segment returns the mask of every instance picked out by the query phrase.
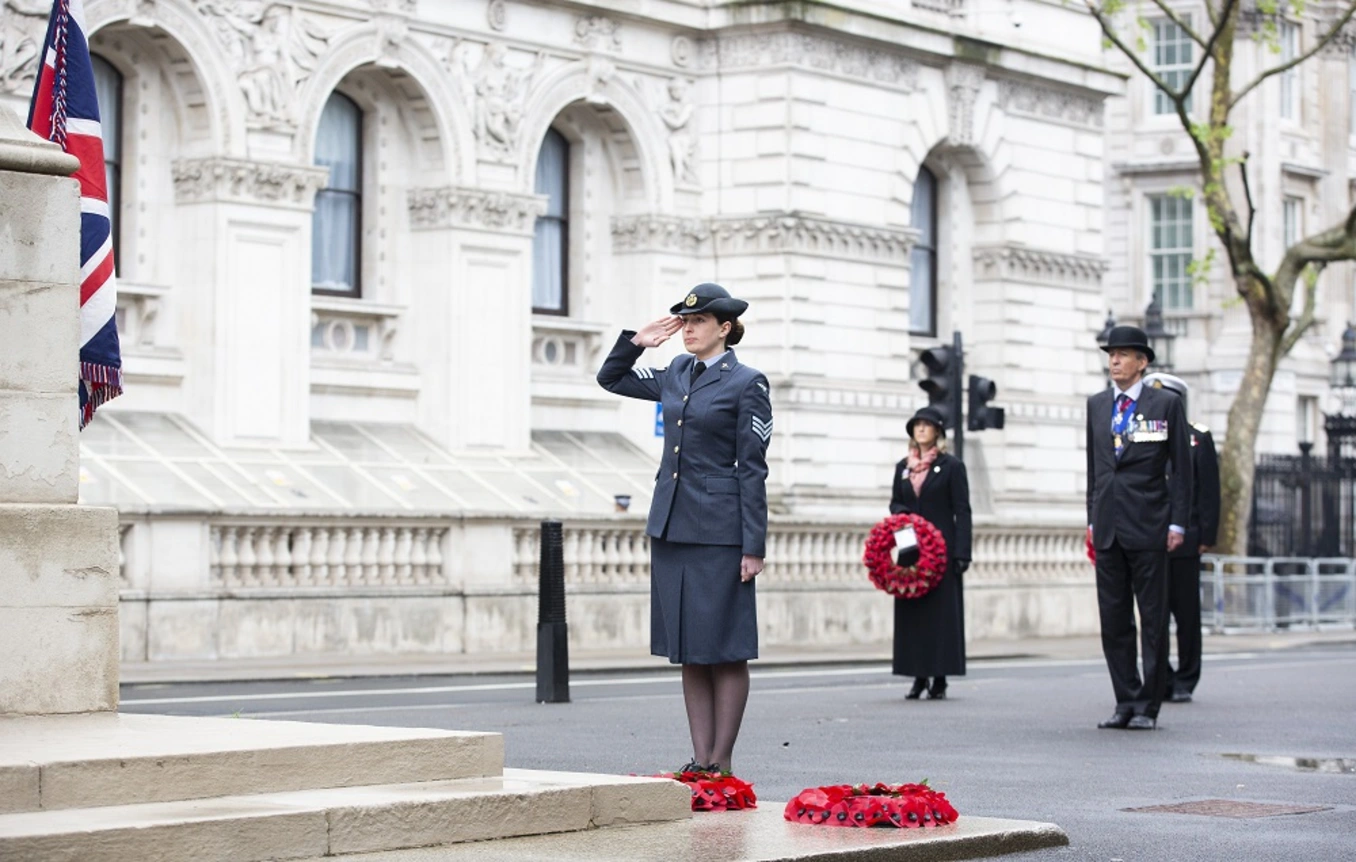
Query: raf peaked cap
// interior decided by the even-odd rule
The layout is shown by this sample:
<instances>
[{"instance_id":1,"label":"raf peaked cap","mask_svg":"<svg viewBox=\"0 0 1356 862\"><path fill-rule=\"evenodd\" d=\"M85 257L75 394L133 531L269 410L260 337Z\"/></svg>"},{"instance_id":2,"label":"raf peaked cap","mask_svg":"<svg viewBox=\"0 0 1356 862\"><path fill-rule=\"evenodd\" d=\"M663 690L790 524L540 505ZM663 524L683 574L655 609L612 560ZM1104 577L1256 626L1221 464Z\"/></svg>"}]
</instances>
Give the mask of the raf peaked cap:
<instances>
[{"instance_id":1,"label":"raf peaked cap","mask_svg":"<svg viewBox=\"0 0 1356 862\"><path fill-rule=\"evenodd\" d=\"M1113 349L1122 348L1134 349L1144 354L1151 364L1155 359L1154 349L1149 345L1146 333L1138 327L1127 325L1120 325L1113 328L1109 334L1108 341L1102 348L1105 352L1110 353Z\"/></svg>"},{"instance_id":2,"label":"raf peaked cap","mask_svg":"<svg viewBox=\"0 0 1356 862\"><path fill-rule=\"evenodd\" d=\"M1173 392L1184 399L1188 396L1189 386L1180 378L1174 375L1162 372L1155 372L1145 376L1143 380L1145 384L1155 388L1166 389Z\"/></svg>"},{"instance_id":3,"label":"raf peaked cap","mask_svg":"<svg viewBox=\"0 0 1356 862\"><path fill-rule=\"evenodd\" d=\"M912 438L915 424L919 421L925 421L935 426L938 430L940 436L945 437L945 419L939 410L930 406L926 406L919 409L909 421L906 426L906 433Z\"/></svg>"},{"instance_id":4,"label":"raf peaked cap","mask_svg":"<svg viewBox=\"0 0 1356 862\"><path fill-rule=\"evenodd\" d=\"M676 315L687 315L701 313L739 317L747 308L749 303L732 297L726 289L716 283L702 283L694 287L683 300L671 307L670 312Z\"/></svg>"}]
</instances>

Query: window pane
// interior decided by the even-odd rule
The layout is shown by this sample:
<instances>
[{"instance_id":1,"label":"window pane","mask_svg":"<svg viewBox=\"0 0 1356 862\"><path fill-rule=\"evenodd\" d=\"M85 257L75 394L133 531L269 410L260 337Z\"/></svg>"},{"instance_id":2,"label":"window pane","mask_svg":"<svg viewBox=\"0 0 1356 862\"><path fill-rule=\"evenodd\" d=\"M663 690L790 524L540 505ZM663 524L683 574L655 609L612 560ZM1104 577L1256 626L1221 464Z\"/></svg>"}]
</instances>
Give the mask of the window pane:
<instances>
[{"instance_id":1,"label":"window pane","mask_svg":"<svg viewBox=\"0 0 1356 862\"><path fill-rule=\"evenodd\" d=\"M341 94L335 92L329 98L323 111L317 132L315 164L331 168L327 188L356 192L360 192L360 148L362 113L354 102Z\"/></svg>"},{"instance_id":2,"label":"window pane","mask_svg":"<svg viewBox=\"0 0 1356 862\"><path fill-rule=\"evenodd\" d=\"M1152 55L1152 69L1165 84L1176 91L1185 84L1193 68L1194 56L1194 45L1184 30L1167 18L1154 19L1152 31L1153 46ZM1150 83L1153 95L1153 114L1167 114L1176 112L1172 102L1156 85ZM1184 16L1183 20L1190 25L1190 16Z\"/></svg>"},{"instance_id":3,"label":"window pane","mask_svg":"<svg viewBox=\"0 0 1356 862\"><path fill-rule=\"evenodd\" d=\"M321 290L353 293L357 291L357 243L355 239L358 231L360 199L354 195L326 190L317 193L313 226L313 249L312 272L313 286Z\"/></svg>"},{"instance_id":4,"label":"window pane","mask_svg":"<svg viewBox=\"0 0 1356 862\"><path fill-rule=\"evenodd\" d=\"M1149 198L1150 229L1150 273L1152 293L1162 304L1165 309L1189 309L1193 307L1193 291L1192 278L1188 271L1192 258L1193 212L1192 201L1179 197L1153 196Z\"/></svg>"},{"instance_id":5,"label":"window pane","mask_svg":"<svg viewBox=\"0 0 1356 862\"><path fill-rule=\"evenodd\" d=\"M936 177L927 167L921 167L914 186L911 213L911 225L921 232L917 244L927 248L936 248Z\"/></svg>"},{"instance_id":6,"label":"window pane","mask_svg":"<svg viewBox=\"0 0 1356 862\"><path fill-rule=\"evenodd\" d=\"M912 333L931 335L935 333L933 306L935 297L936 274L935 269L935 255L930 249L915 247L911 253L910 312L910 328Z\"/></svg>"},{"instance_id":7,"label":"window pane","mask_svg":"<svg viewBox=\"0 0 1356 862\"><path fill-rule=\"evenodd\" d=\"M536 221L533 254L533 308L539 311L563 313L567 310L566 289L569 147L568 141L557 131L550 129L544 138L537 162L535 181L536 193L547 196L547 213Z\"/></svg>"}]
</instances>

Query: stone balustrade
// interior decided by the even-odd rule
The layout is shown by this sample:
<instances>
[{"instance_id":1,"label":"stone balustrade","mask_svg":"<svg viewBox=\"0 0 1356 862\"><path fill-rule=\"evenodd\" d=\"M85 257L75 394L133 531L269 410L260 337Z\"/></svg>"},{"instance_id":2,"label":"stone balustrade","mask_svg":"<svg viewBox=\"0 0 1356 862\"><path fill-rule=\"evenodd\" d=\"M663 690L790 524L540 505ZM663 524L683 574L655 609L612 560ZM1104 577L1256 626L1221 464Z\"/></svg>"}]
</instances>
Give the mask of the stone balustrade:
<instances>
[{"instance_id":1,"label":"stone balustrade","mask_svg":"<svg viewBox=\"0 0 1356 862\"><path fill-rule=\"evenodd\" d=\"M212 585L227 588L283 588L371 586L425 586L447 582L443 565L443 548L448 532L447 526L366 525L354 524L277 525L251 524L213 524L210 529L209 558Z\"/></svg>"}]
</instances>

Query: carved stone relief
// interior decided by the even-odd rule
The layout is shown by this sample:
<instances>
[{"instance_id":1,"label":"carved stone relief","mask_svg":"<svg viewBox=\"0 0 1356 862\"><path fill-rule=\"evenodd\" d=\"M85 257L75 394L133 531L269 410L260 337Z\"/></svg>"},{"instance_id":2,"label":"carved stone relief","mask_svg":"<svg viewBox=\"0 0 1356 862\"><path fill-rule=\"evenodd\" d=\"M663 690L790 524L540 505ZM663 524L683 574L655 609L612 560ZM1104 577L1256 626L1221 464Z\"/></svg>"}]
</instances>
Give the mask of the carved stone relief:
<instances>
[{"instance_id":1,"label":"carved stone relief","mask_svg":"<svg viewBox=\"0 0 1356 862\"><path fill-rule=\"evenodd\" d=\"M817 35L787 32L731 35L705 39L699 43L700 65L707 70L759 67L771 65L790 64L891 85L910 91L916 89L919 66L915 61L895 53L837 41Z\"/></svg>"},{"instance_id":2,"label":"carved stone relief","mask_svg":"<svg viewBox=\"0 0 1356 862\"><path fill-rule=\"evenodd\" d=\"M508 160L515 154L523 118L524 106L530 86L545 64L545 53L538 53L530 68L511 64L509 49L503 42L493 42L483 47L478 60L473 60L468 45L463 45L454 50L454 56L459 54L468 84L468 100L475 104L475 123L474 134L479 144L481 155L496 160Z\"/></svg>"},{"instance_id":3,"label":"carved stone relief","mask_svg":"<svg viewBox=\"0 0 1356 862\"><path fill-rule=\"evenodd\" d=\"M671 45L671 58L676 67L687 68L693 61L696 49L691 39L686 36L680 35L673 38Z\"/></svg>"},{"instance_id":4,"label":"carved stone relief","mask_svg":"<svg viewBox=\"0 0 1356 862\"><path fill-rule=\"evenodd\" d=\"M199 159L181 159L173 162L172 171L176 203L196 203L228 200L252 203L266 203L306 209L312 208L315 193L326 184L329 169L301 165L274 163L214 157Z\"/></svg>"},{"instance_id":5,"label":"carved stone relief","mask_svg":"<svg viewBox=\"0 0 1356 862\"><path fill-rule=\"evenodd\" d=\"M692 122L695 106L690 93L693 81L675 76L668 81L659 108L660 117L669 131L669 141L670 159L676 183L682 185L695 185L698 181L696 166L696 138L693 133Z\"/></svg>"},{"instance_id":6,"label":"carved stone relief","mask_svg":"<svg viewBox=\"0 0 1356 862\"><path fill-rule=\"evenodd\" d=\"M1102 99L1066 90L1043 86L1032 83L1003 79L999 84L998 105L1009 113L1026 114L1049 120L1056 120L1082 126L1101 128L1104 123Z\"/></svg>"},{"instance_id":7,"label":"carved stone relief","mask_svg":"<svg viewBox=\"0 0 1356 862\"><path fill-rule=\"evenodd\" d=\"M503 0L491 0L487 7L487 22L489 27L496 31L503 31L507 25L507 3Z\"/></svg>"},{"instance_id":8,"label":"carved stone relief","mask_svg":"<svg viewBox=\"0 0 1356 862\"><path fill-rule=\"evenodd\" d=\"M947 89L949 121L949 143L954 146L974 144L975 104L981 87L985 79L985 72L982 66L966 63L952 62L946 67L944 75Z\"/></svg>"},{"instance_id":9,"label":"carved stone relief","mask_svg":"<svg viewBox=\"0 0 1356 862\"><path fill-rule=\"evenodd\" d=\"M523 234L530 234L533 230L536 218L546 211L546 201L538 196L485 191L466 187L449 186L438 188L410 189L407 200L412 227L428 229L432 228L465 227Z\"/></svg>"},{"instance_id":10,"label":"carved stone relief","mask_svg":"<svg viewBox=\"0 0 1356 862\"><path fill-rule=\"evenodd\" d=\"M28 96L31 92L36 79L42 42L52 3L45 0L0 0L0 93L12 93Z\"/></svg>"},{"instance_id":11,"label":"carved stone relief","mask_svg":"<svg viewBox=\"0 0 1356 862\"><path fill-rule=\"evenodd\" d=\"M703 219L666 215L615 216L611 222L612 248L614 252L667 251L692 254L698 252L702 244L710 238L711 232L708 223Z\"/></svg>"},{"instance_id":12,"label":"carved stone relief","mask_svg":"<svg viewBox=\"0 0 1356 862\"><path fill-rule=\"evenodd\" d=\"M314 70L332 35L316 22L290 6L253 0L205 0L196 6L214 29L236 69L245 100L249 120L257 124L291 126L297 119L296 92Z\"/></svg>"},{"instance_id":13,"label":"carved stone relief","mask_svg":"<svg viewBox=\"0 0 1356 862\"><path fill-rule=\"evenodd\" d=\"M617 51L621 50L620 23L604 16L582 16L576 19L574 42L590 50L595 49Z\"/></svg>"}]
</instances>

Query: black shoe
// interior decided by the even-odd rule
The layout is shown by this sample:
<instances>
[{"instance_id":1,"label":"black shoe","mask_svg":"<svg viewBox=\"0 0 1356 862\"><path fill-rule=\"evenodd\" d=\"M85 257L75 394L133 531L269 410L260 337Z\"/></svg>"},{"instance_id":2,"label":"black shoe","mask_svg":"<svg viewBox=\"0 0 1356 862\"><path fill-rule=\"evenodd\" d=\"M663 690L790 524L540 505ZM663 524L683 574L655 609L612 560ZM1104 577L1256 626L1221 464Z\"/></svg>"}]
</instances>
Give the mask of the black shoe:
<instances>
[{"instance_id":1,"label":"black shoe","mask_svg":"<svg viewBox=\"0 0 1356 862\"><path fill-rule=\"evenodd\" d=\"M1098 723L1098 729L1126 729L1134 716L1130 713L1116 712L1108 719Z\"/></svg>"},{"instance_id":2,"label":"black shoe","mask_svg":"<svg viewBox=\"0 0 1356 862\"><path fill-rule=\"evenodd\" d=\"M948 686L945 677L936 677L929 688L928 693L930 699L945 699Z\"/></svg>"},{"instance_id":3,"label":"black shoe","mask_svg":"<svg viewBox=\"0 0 1356 862\"><path fill-rule=\"evenodd\" d=\"M1156 729L1156 718L1149 717L1144 715L1134 715L1125 726L1125 729L1132 730L1152 730Z\"/></svg>"},{"instance_id":4,"label":"black shoe","mask_svg":"<svg viewBox=\"0 0 1356 862\"><path fill-rule=\"evenodd\" d=\"M697 762L694 758L682 767L675 771L675 774L690 773L699 773L707 771L708 767L704 766Z\"/></svg>"},{"instance_id":5,"label":"black shoe","mask_svg":"<svg viewBox=\"0 0 1356 862\"><path fill-rule=\"evenodd\" d=\"M1176 689L1171 694L1169 698L1169 702L1174 703L1188 703L1192 701L1193 697L1191 692L1183 689Z\"/></svg>"},{"instance_id":6,"label":"black shoe","mask_svg":"<svg viewBox=\"0 0 1356 862\"><path fill-rule=\"evenodd\" d=\"M910 691L904 698L917 700L928 687L928 679L924 677L916 677Z\"/></svg>"}]
</instances>

